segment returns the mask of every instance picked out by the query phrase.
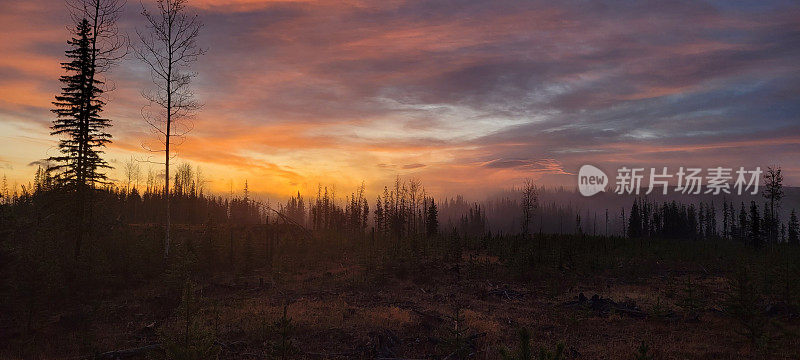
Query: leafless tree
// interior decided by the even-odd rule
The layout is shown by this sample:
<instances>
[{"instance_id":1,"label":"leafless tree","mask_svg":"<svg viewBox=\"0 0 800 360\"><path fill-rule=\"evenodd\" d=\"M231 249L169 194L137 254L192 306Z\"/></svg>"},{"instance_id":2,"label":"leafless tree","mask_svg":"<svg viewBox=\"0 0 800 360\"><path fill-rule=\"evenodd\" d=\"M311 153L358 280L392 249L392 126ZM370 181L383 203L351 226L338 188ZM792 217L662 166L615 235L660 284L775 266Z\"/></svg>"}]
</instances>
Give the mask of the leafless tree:
<instances>
[{"instance_id":1,"label":"leafless tree","mask_svg":"<svg viewBox=\"0 0 800 360\"><path fill-rule=\"evenodd\" d=\"M124 163L124 168L126 180L126 192L130 192L132 184L134 188L138 188L141 177L141 167L138 161L137 161L132 157Z\"/></svg>"},{"instance_id":2,"label":"leafless tree","mask_svg":"<svg viewBox=\"0 0 800 360\"><path fill-rule=\"evenodd\" d=\"M67 0L66 3L73 23L77 25L85 19L88 21L91 31L90 41L91 45L93 70L90 81L94 80L94 76L107 72L121 59L127 55L129 47L129 41L127 36L119 30L117 24L125 4L125 0Z\"/></svg>"},{"instance_id":3,"label":"leafless tree","mask_svg":"<svg viewBox=\"0 0 800 360\"><path fill-rule=\"evenodd\" d=\"M777 166L774 167L770 166L764 174L763 176L765 184L763 195L769 202L769 212L765 214L765 226L767 229L767 235L770 241L777 242L778 230L778 225L779 223L776 209L780 207L780 200L784 197L783 184L782 186L783 178L781 168Z\"/></svg>"},{"instance_id":4,"label":"leafless tree","mask_svg":"<svg viewBox=\"0 0 800 360\"><path fill-rule=\"evenodd\" d=\"M521 203L523 216L522 221L522 228L523 236L528 237L530 233L529 227L534 213L538 207L538 192L535 185L531 179L525 179L522 190L522 199Z\"/></svg>"},{"instance_id":5,"label":"leafless tree","mask_svg":"<svg viewBox=\"0 0 800 360\"><path fill-rule=\"evenodd\" d=\"M195 172L195 184L196 182L198 196L203 196L205 188L205 184L207 181L202 170L199 165L198 165Z\"/></svg>"},{"instance_id":6,"label":"leafless tree","mask_svg":"<svg viewBox=\"0 0 800 360\"><path fill-rule=\"evenodd\" d=\"M191 117L201 107L190 88L191 81L197 74L188 68L205 52L197 44L196 40L203 25L196 15L187 14L187 0L156 0L156 12L151 12L143 5L142 15L146 18L147 24L144 30L136 30L141 45L135 49L137 55L150 69L151 78L155 86L149 91L142 91L143 96L150 104L143 109L142 116L161 143L156 147L146 144L142 145L151 152L164 152L164 172L165 219L166 227L164 247L164 258L168 258L170 242L170 176L169 165L171 156L170 145L179 145L192 127Z\"/></svg>"}]
</instances>

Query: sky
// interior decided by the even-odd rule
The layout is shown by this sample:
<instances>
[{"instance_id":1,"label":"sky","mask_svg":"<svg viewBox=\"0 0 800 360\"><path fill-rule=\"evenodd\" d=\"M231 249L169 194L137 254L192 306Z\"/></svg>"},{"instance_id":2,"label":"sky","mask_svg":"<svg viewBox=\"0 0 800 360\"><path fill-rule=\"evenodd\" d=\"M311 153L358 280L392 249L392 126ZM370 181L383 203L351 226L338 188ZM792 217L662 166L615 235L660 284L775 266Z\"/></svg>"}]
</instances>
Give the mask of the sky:
<instances>
[{"instance_id":1,"label":"sky","mask_svg":"<svg viewBox=\"0 0 800 360\"><path fill-rule=\"evenodd\" d=\"M200 166L213 192L239 191L247 180L251 193L282 197L299 191L311 195L320 183L348 193L362 182L374 193L397 177L420 179L431 194L475 196L521 184L527 177L547 186L574 186L578 167L592 163L606 169L628 166L657 167L782 166L787 185L800 185L800 6L796 1L460 1L438 0L325 1L189 0L190 9L205 23L198 42L207 51L192 68L199 74L192 85L203 107L192 120L193 130L177 148L175 162ZM64 3L58 0L22 1L0 0L0 171L14 184L32 180L37 161L55 155L57 139L49 135L51 101L57 92L70 21ZM140 94L151 87L148 70L132 55L106 74L110 90L105 115L114 121L106 157L115 168L110 176L121 181L123 164L133 158L147 171L153 156L141 147L153 139L140 113L147 102ZM143 29L142 6L151 7L153 0L129 0L119 25L136 46L135 28Z\"/></svg>"}]
</instances>

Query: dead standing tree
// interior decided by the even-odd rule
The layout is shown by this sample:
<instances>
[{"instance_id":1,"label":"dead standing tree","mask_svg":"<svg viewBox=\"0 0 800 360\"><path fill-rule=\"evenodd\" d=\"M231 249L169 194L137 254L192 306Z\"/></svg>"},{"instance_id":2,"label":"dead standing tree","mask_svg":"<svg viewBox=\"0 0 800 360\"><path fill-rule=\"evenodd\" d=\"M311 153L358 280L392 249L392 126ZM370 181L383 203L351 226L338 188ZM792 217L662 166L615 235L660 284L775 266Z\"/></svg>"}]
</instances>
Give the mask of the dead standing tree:
<instances>
[{"instance_id":1,"label":"dead standing tree","mask_svg":"<svg viewBox=\"0 0 800 360\"><path fill-rule=\"evenodd\" d=\"M156 13L152 13L143 7L142 14L147 20L146 30L136 30L141 44L136 50L137 57L149 67L155 88L149 91L142 91L143 96L150 104L143 109L142 116L158 138L161 146L156 148L147 144L142 145L151 152L164 152L164 167L165 225L164 258L168 258L170 243L170 186L169 165L171 156L170 149L171 145L179 145L175 139L182 139L192 128L191 117L201 106L195 99L190 87L191 81L197 74L189 70L190 65L196 61L205 52L195 43L202 25L197 16L187 14L187 0L156 0Z\"/></svg>"},{"instance_id":2,"label":"dead standing tree","mask_svg":"<svg viewBox=\"0 0 800 360\"><path fill-rule=\"evenodd\" d=\"M780 206L780 201L785 195L782 184L783 180L782 172L780 167L775 167L769 166L763 177L765 185L763 191L763 195L769 202L769 210L765 209L765 222L764 226L766 229L768 240L772 242L778 242L779 220L777 210Z\"/></svg>"},{"instance_id":3,"label":"dead standing tree","mask_svg":"<svg viewBox=\"0 0 800 360\"><path fill-rule=\"evenodd\" d=\"M535 185L531 179L526 179L523 185L521 205L522 209L522 230L523 236L527 239L530 235L530 224L534 214L538 207L538 192Z\"/></svg>"},{"instance_id":4,"label":"dead standing tree","mask_svg":"<svg viewBox=\"0 0 800 360\"><path fill-rule=\"evenodd\" d=\"M85 19L88 23L90 28L89 44L91 51L91 62L94 66L89 75L93 79L111 69L117 62L128 54L129 44L128 37L119 31L117 24L125 4L125 0L67 0L66 3L73 23L77 25ZM104 90L108 92L109 88Z\"/></svg>"}]
</instances>

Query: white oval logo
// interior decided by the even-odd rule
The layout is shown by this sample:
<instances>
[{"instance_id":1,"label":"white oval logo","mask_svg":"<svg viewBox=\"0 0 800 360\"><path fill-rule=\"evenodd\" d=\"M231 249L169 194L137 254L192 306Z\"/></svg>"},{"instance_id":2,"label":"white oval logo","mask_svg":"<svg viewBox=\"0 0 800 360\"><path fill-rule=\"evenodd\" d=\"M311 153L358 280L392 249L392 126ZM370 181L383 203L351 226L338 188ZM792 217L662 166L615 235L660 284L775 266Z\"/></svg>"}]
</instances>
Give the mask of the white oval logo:
<instances>
[{"instance_id":1,"label":"white oval logo","mask_svg":"<svg viewBox=\"0 0 800 360\"><path fill-rule=\"evenodd\" d=\"M606 187L608 184L608 178L604 172L595 166L589 165L584 165L580 168L578 177L579 185L578 183L579 192L584 196L591 196L601 192L605 191Z\"/></svg>"}]
</instances>

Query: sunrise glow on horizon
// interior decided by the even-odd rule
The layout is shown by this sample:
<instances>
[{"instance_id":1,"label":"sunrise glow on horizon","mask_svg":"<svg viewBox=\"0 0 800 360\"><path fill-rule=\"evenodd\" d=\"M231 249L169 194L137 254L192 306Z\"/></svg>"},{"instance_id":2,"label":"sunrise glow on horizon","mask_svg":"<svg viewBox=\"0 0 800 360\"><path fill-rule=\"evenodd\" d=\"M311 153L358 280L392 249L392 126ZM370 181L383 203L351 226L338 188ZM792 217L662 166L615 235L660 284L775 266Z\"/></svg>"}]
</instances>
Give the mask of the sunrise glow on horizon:
<instances>
[{"instance_id":1,"label":"sunrise glow on horizon","mask_svg":"<svg viewBox=\"0 0 800 360\"><path fill-rule=\"evenodd\" d=\"M344 195L363 183L375 194L397 176L420 179L430 193L476 195L516 186L529 177L546 186L575 186L574 175L582 164L642 166L755 167L782 166L787 186L800 186L800 5L786 1L674 3L657 5L635 2L612 6L571 1L558 3L507 1L323 1L196 0L189 3L205 24L198 43L208 51L196 64L195 93L203 105L193 120L193 129L177 149L175 161L201 167L213 192L241 191L246 179L252 193L281 197L296 193L314 195L318 184L335 187ZM70 21L62 1L0 1L0 30L5 35L0 47L0 171L11 183L28 184L40 160L55 155L57 138L50 136L53 97L58 94ZM105 76L112 89L104 116L113 121L113 140L106 152L112 180L123 181L123 166L131 157L141 161L145 176L149 165L143 161L161 159L141 147L153 139L140 115L146 102L139 93L150 84L148 70L130 55ZM139 1L129 1L119 25L134 41L136 27L142 27Z\"/></svg>"}]
</instances>

